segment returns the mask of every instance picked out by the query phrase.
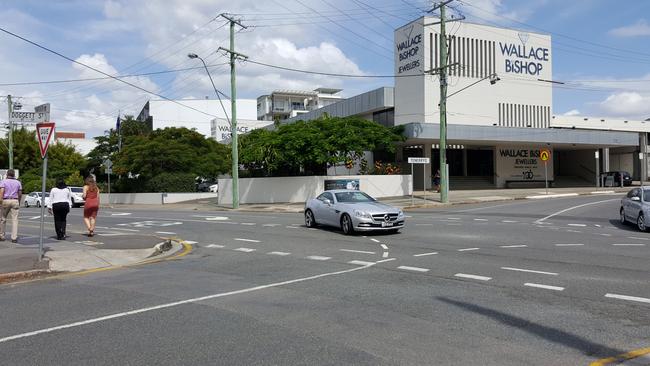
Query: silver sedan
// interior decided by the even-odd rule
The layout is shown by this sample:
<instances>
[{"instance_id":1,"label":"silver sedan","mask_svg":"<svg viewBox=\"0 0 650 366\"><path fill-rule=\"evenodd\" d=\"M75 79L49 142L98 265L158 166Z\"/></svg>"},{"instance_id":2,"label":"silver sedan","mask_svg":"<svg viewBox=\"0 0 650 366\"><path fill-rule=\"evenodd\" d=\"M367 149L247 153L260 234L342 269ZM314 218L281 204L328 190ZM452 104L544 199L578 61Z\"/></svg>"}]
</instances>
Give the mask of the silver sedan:
<instances>
[{"instance_id":1,"label":"silver sedan","mask_svg":"<svg viewBox=\"0 0 650 366\"><path fill-rule=\"evenodd\" d=\"M340 227L344 234L350 235L357 231L381 230L385 231L396 232L404 227L405 219L402 210L392 206L378 202L366 193L356 190L329 190L306 202L304 211L306 227L314 227L319 224L329 226Z\"/></svg>"},{"instance_id":2,"label":"silver sedan","mask_svg":"<svg viewBox=\"0 0 650 366\"><path fill-rule=\"evenodd\" d=\"M642 187L640 188L635 188L629 191L621 201L620 216L621 223L634 222L640 231L647 231L650 226L650 201L650 187Z\"/></svg>"}]
</instances>

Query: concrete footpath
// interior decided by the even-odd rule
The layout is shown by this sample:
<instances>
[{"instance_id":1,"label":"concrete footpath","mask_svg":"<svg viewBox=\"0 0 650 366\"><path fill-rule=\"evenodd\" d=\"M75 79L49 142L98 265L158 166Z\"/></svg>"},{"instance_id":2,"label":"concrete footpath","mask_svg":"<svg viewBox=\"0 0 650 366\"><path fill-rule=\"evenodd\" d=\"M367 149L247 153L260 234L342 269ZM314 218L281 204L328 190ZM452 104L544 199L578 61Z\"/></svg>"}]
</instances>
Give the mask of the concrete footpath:
<instances>
[{"instance_id":1,"label":"concrete footpath","mask_svg":"<svg viewBox=\"0 0 650 366\"><path fill-rule=\"evenodd\" d=\"M53 237L43 237L44 257L42 261L38 260L39 237L35 235L19 235L18 243L13 243L9 240L0 242L0 283L26 279L47 274L63 272L73 272L94 269L135 264L156 257L170 255L182 249L182 244L150 235L115 235L97 230L96 235L89 237L80 233L70 232L65 240L58 241Z\"/></svg>"}]
</instances>

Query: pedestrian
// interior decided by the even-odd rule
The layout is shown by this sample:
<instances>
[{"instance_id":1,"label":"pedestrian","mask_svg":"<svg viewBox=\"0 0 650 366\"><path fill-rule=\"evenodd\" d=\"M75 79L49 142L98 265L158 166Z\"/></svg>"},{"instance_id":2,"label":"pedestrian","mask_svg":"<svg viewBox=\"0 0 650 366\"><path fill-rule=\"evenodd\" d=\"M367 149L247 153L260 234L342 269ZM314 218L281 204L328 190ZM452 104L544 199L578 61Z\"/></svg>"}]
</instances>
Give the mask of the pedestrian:
<instances>
[{"instance_id":1,"label":"pedestrian","mask_svg":"<svg viewBox=\"0 0 650 366\"><path fill-rule=\"evenodd\" d=\"M57 236L57 240L64 240L66 237L67 216L72 205L72 197L71 192L62 178L58 178L55 187L51 189L50 196L50 201L48 205L49 213L54 216L55 229Z\"/></svg>"},{"instance_id":2,"label":"pedestrian","mask_svg":"<svg viewBox=\"0 0 650 366\"><path fill-rule=\"evenodd\" d=\"M95 227L96 223L96 217L98 212L99 206L99 189L93 176L92 175L85 178L85 184L83 188L83 197L85 201L83 214L84 216L84 222L87 228L89 237L94 236Z\"/></svg>"},{"instance_id":3,"label":"pedestrian","mask_svg":"<svg viewBox=\"0 0 650 366\"><path fill-rule=\"evenodd\" d=\"M441 180L440 170L438 169L435 174L433 180L434 190L435 188L436 192L440 192L440 178Z\"/></svg>"},{"instance_id":4,"label":"pedestrian","mask_svg":"<svg viewBox=\"0 0 650 366\"><path fill-rule=\"evenodd\" d=\"M0 219L0 241L5 241L5 232L7 217L10 216L12 223L11 239L12 243L17 243L18 225L18 220L20 204L22 197L22 185L15 177L15 172L13 169L9 169L6 174L6 178L0 181L0 206L1 210Z\"/></svg>"}]
</instances>

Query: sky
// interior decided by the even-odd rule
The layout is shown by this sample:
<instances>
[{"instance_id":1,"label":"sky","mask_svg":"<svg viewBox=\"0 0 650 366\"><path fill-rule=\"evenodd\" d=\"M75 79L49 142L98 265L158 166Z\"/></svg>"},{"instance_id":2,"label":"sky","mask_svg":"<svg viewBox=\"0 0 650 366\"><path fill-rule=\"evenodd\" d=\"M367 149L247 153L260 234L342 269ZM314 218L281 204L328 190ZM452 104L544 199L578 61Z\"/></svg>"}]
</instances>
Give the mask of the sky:
<instances>
[{"instance_id":1,"label":"sky","mask_svg":"<svg viewBox=\"0 0 650 366\"><path fill-rule=\"evenodd\" d=\"M221 13L233 14L247 29L236 27L235 49L253 61L296 69L340 74L389 76L394 74L393 30L425 14L432 2L423 0L271 0L266 1L186 0L0 0L0 27L76 61L115 76L132 75L122 79L141 89L110 79L75 81L68 80L104 78L104 75L0 31L0 121L6 122L6 95L10 94L28 110L41 103L50 103L57 130L83 132L89 137L101 135L115 124L118 114L137 115L148 99L215 98L215 93L199 60L187 58L187 53L196 53L207 62L217 88L230 95L230 75L227 57L217 48L229 46L229 28ZM561 114L636 120L650 118L650 0L629 0L619 4L603 0L457 0L450 3L452 14L466 16L467 21L547 34L552 36L553 80L562 82L553 89L553 114ZM393 78L342 78L281 70L241 60L237 65L237 97L253 99L277 89L312 90L319 87L341 88L346 98L382 86L393 86Z\"/></svg>"}]
</instances>

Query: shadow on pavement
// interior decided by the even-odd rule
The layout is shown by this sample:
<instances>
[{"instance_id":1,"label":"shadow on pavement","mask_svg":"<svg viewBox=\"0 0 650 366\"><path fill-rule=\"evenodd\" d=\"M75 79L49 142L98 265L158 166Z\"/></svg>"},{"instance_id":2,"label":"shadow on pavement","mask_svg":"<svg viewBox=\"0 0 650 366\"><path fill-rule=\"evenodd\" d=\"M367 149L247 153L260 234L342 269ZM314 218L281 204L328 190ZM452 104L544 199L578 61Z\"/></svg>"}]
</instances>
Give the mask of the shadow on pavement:
<instances>
[{"instance_id":1,"label":"shadow on pavement","mask_svg":"<svg viewBox=\"0 0 650 366\"><path fill-rule=\"evenodd\" d=\"M491 318L496 321L511 327L514 327L551 342L570 347L579 351L588 356L599 357L607 357L624 353L624 351L599 344L590 341L577 335L561 330L535 323L528 320L478 305L442 297L436 297L438 300L475 313Z\"/></svg>"},{"instance_id":2,"label":"shadow on pavement","mask_svg":"<svg viewBox=\"0 0 650 366\"><path fill-rule=\"evenodd\" d=\"M618 229L626 231L632 233L636 233L640 234L644 233L642 232L637 228L636 227L634 223L628 222L626 224L622 224L619 219L613 220L615 219L612 219L608 221L610 224Z\"/></svg>"}]
</instances>

